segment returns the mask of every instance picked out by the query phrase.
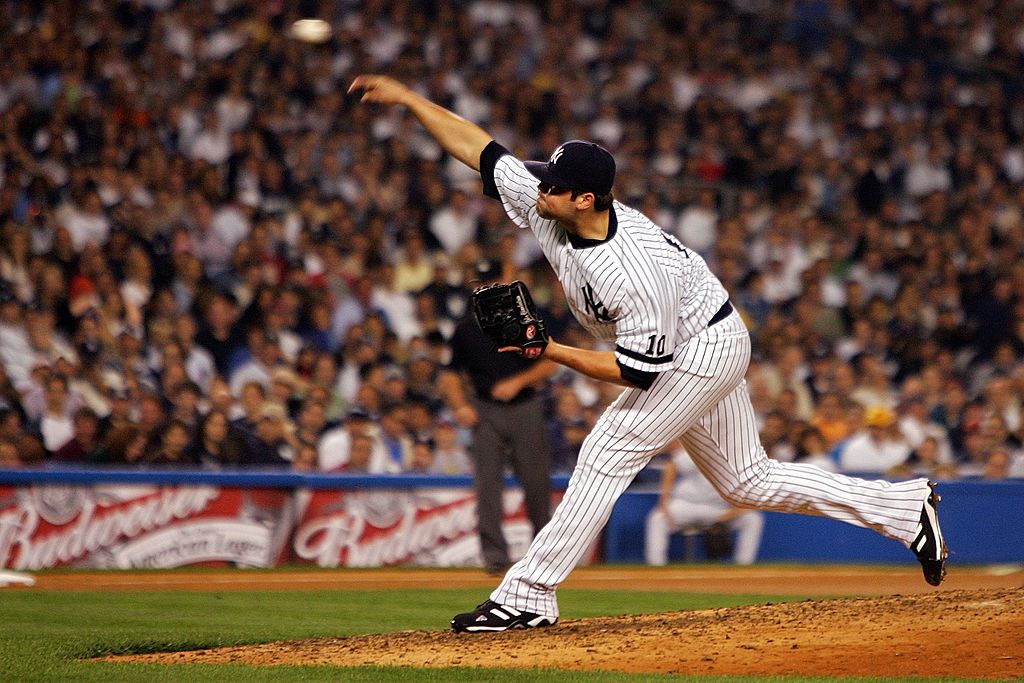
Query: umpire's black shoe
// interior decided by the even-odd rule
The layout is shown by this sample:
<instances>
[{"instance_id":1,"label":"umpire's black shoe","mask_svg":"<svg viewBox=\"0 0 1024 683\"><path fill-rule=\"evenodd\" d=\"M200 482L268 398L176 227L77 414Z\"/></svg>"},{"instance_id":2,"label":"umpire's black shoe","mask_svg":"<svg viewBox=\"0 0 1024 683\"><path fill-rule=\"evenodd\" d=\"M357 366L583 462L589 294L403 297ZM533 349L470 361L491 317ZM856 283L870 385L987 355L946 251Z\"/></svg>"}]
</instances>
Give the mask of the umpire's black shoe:
<instances>
[{"instance_id":1,"label":"umpire's black shoe","mask_svg":"<svg viewBox=\"0 0 1024 683\"><path fill-rule=\"evenodd\" d=\"M522 611L488 600L478 606L471 612L456 615L451 622L453 632L497 632L513 629L522 629L555 625L557 617L541 615L529 612Z\"/></svg>"},{"instance_id":2,"label":"umpire's black shoe","mask_svg":"<svg viewBox=\"0 0 1024 683\"><path fill-rule=\"evenodd\" d=\"M937 509L940 497L935 491L935 486L934 482L929 482L931 493L924 503L921 515L918 534L911 546L922 566L925 580L931 585L938 586L945 576L945 561L948 554L948 549L944 541L939 525Z\"/></svg>"}]
</instances>

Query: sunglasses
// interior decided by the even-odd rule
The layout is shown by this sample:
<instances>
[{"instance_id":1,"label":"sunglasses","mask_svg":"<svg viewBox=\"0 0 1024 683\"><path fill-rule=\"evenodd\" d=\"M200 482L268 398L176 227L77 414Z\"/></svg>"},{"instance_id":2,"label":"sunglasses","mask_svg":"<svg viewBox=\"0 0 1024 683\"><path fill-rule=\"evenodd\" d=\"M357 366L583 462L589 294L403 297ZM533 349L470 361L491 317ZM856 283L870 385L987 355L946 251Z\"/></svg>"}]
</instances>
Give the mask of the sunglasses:
<instances>
[{"instance_id":1,"label":"sunglasses","mask_svg":"<svg viewBox=\"0 0 1024 683\"><path fill-rule=\"evenodd\" d=\"M538 183L538 189L541 194L548 195L555 195L553 196L561 195L573 192L572 188L555 186L544 182Z\"/></svg>"}]
</instances>

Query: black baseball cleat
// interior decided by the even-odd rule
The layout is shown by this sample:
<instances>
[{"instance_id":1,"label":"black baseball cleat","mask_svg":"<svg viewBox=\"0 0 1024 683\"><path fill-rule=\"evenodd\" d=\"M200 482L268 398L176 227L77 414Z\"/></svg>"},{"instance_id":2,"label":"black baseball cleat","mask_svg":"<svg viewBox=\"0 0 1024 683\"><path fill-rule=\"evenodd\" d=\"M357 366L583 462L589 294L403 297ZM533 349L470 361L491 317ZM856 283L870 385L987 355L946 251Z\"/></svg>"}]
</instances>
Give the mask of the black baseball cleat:
<instances>
[{"instance_id":1,"label":"black baseball cleat","mask_svg":"<svg viewBox=\"0 0 1024 683\"><path fill-rule=\"evenodd\" d=\"M928 482L931 492L923 506L918 533L911 547L921 564L925 580L933 586L939 586L946 574L945 567L945 561L948 554L948 549L944 541L939 525L937 508L941 498L935 491L935 486L934 482Z\"/></svg>"},{"instance_id":2,"label":"black baseball cleat","mask_svg":"<svg viewBox=\"0 0 1024 683\"><path fill-rule=\"evenodd\" d=\"M499 632L512 629L520 629L541 627L554 625L557 621L557 617L542 615L519 610L488 600L478 606L471 612L456 615L450 623L454 632Z\"/></svg>"}]
</instances>

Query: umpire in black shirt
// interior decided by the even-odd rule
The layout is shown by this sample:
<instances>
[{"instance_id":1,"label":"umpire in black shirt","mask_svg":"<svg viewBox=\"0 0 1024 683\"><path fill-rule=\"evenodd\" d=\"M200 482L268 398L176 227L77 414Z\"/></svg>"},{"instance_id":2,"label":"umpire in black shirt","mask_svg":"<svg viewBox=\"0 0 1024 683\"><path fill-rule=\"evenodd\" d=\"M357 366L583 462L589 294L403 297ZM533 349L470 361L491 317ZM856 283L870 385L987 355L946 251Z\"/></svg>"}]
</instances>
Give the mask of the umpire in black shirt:
<instances>
[{"instance_id":1,"label":"umpire in black shirt","mask_svg":"<svg viewBox=\"0 0 1024 683\"><path fill-rule=\"evenodd\" d=\"M458 422L473 429L471 451L474 458L478 524L484 566L489 573L502 576L510 564L508 545L502 531L503 513L502 497L506 462L510 465L524 492L527 513L535 535L550 519L550 496L551 450L548 442L544 406L538 387L556 371L558 365L545 359L530 360L513 353L500 353L476 324L472 311L468 310L451 337L452 356L449 368L455 372L446 373L441 386ZM475 280L469 284L476 287L502 281L502 263L486 258L475 264ZM462 388L464 378L468 378L472 392L468 400Z\"/></svg>"}]
</instances>

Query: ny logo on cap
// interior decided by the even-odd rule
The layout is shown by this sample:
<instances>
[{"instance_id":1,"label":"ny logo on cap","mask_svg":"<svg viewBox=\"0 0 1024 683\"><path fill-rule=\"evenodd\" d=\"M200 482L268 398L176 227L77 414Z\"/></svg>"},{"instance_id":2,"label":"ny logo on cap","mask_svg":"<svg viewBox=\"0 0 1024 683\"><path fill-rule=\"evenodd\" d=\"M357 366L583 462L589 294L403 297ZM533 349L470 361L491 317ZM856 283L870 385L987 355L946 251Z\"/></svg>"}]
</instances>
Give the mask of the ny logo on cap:
<instances>
[{"instance_id":1,"label":"ny logo on cap","mask_svg":"<svg viewBox=\"0 0 1024 683\"><path fill-rule=\"evenodd\" d=\"M564 145L561 145L554 151L549 160L550 163L555 164L562 155L564 151Z\"/></svg>"}]
</instances>

